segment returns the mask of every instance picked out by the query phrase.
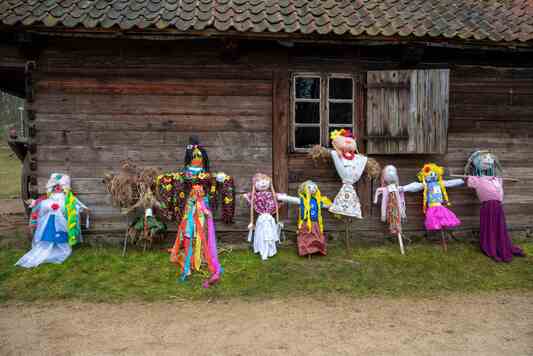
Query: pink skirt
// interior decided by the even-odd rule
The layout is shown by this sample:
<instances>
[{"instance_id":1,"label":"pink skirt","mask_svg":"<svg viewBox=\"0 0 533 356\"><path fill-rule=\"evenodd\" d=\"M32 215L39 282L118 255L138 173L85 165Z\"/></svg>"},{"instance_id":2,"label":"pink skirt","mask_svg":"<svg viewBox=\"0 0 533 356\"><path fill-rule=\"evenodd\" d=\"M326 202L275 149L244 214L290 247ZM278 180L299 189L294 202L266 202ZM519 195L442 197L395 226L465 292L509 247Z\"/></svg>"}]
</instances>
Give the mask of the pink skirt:
<instances>
[{"instance_id":1,"label":"pink skirt","mask_svg":"<svg viewBox=\"0 0 533 356\"><path fill-rule=\"evenodd\" d=\"M441 205L442 206L437 206L429 207L426 211L425 225L426 229L431 231L438 230L453 228L459 226L461 222L452 211Z\"/></svg>"}]
</instances>

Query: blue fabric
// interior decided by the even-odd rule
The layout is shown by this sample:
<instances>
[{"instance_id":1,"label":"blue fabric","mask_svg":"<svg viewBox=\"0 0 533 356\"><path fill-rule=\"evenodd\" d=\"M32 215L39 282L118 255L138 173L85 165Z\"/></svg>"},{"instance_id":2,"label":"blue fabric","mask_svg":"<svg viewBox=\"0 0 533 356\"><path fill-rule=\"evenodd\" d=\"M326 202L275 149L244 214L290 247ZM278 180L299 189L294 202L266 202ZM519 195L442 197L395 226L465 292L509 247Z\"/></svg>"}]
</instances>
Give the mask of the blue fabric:
<instances>
[{"instance_id":1,"label":"blue fabric","mask_svg":"<svg viewBox=\"0 0 533 356\"><path fill-rule=\"evenodd\" d=\"M317 202L315 198L311 198L310 203L310 217L312 221L317 221L318 219L318 206Z\"/></svg>"},{"instance_id":2,"label":"blue fabric","mask_svg":"<svg viewBox=\"0 0 533 356\"><path fill-rule=\"evenodd\" d=\"M318 221L318 205L316 199L317 198L311 198L310 203L310 215L311 221ZM301 200L300 198L300 205L299 203L300 211L300 215L301 219L304 219L305 209L302 198Z\"/></svg>"},{"instance_id":3,"label":"blue fabric","mask_svg":"<svg viewBox=\"0 0 533 356\"><path fill-rule=\"evenodd\" d=\"M41 239L43 241L45 241L57 243L67 243L68 241L68 236L67 232L63 231L56 231L55 224L55 215L51 215L48 220L47 224L43 232L43 235Z\"/></svg>"},{"instance_id":4,"label":"blue fabric","mask_svg":"<svg viewBox=\"0 0 533 356\"><path fill-rule=\"evenodd\" d=\"M438 182L430 182L428 183L427 196L427 200L428 204L437 203L442 203L443 201L443 196L441 188Z\"/></svg>"}]
</instances>

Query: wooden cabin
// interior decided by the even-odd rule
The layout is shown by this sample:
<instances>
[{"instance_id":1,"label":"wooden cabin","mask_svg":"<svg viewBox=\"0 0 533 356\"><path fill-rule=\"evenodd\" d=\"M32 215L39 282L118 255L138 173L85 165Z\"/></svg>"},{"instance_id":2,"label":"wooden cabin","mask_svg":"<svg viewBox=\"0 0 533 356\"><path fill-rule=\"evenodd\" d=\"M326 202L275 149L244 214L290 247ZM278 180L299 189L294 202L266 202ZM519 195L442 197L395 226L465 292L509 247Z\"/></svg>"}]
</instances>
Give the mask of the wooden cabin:
<instances>
[{"instance_id":1,"label":"wooden cabin","mask_svg":"<svg viewBox=\"0 0 533 356\"><path fill-rule=\"evenodd\" d=\"M114 233L124 230L124 219L113 206L102 182L103 173L118 170L123 159L129 159L141 166L155 166L171 171L182 166L184 151L190 134L198 135L208 151L213 168L235 176L239 193L249 191L253 173L262 172L273 175L277 191L295 193L299 183L311 178L318 183L323 193L333 198L341 184L332 164L314 164L307 152L312 144L328 145L328 132L335 127L350 127L358 137L359 150L385 164L397 165L402 183L413 182L423 163L430 161L443 165L448 172L461 174L468 155L474 150L488 148L499 156L507 175L520 178L520 182L506 184L505 208L510 229L527 230L533 226L533 142L533 5L527 0L478 2L441 0L407 1L200 0L128 0L46 1L0 0L0 89L27 98L28 140L16 148L24 159L23 197L40 194L51 172L65 172L73 176L73 187L94 212L93 234ZM354 238L382 236L387 230L379 220L379 208L372 205L372 195L379 182L362 179L357 186L366 218L353 224ZM478 226L479 205L474 192L464 187L449 190L452 209L463 220L462 230L475 230ZM421 194L409 194L406 230L416 232L424 231ZM218 230L242 232L243 240L249 217L247 205L238 199L236 224L218 224ZM284 212L290 230L297 218L293 207ZM328 216L327 230L342 228L342 223Z\"/></svg>"}]
</instances>

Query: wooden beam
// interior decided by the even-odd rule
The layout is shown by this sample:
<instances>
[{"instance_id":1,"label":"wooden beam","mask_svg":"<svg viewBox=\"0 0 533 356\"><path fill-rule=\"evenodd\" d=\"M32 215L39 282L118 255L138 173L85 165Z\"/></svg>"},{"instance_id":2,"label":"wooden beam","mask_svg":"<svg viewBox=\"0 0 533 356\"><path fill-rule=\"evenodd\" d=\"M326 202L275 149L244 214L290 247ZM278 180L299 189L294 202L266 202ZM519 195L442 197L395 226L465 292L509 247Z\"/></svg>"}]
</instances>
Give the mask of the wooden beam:
<instances>
[{"instance_id":1,"label":"wooden beam","mask_svg":"<svg viewBox=\"0 0 533 356\"><path fill-rule=\"evenodd\" d=\"M289 75L286 61L279 68L273 72L272 115L272 154L273 180L276 189L281 192L288 192L289 187L288 180L288 143L289 115ZM281 217L286 214L287 209L283 209Z\"/></svg>"}]
</instances>

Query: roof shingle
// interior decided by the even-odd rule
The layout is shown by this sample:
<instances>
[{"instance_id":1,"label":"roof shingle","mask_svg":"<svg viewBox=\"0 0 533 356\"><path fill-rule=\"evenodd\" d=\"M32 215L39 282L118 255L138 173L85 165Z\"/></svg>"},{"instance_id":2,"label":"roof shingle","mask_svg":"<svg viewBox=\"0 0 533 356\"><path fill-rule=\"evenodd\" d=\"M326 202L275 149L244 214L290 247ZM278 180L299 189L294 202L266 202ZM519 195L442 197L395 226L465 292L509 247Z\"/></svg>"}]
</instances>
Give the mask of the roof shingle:
<instances>
[{"instance_id":1,"label":"roof shingle","mask_svg":"<svg viewBox=\"0 0 533 356\"><path fill-rule=\"evenodd\" d=\"M176 30L182 32L212 29L222 31L316 34L323 35L413 36L422 37L426 36L495 41L519 41L524 42L533 40L533 0L364 0L186 0L0 0L0 23L9 26L35 26L98 29L96 28Z\"/></svg>"}]
</instances>

